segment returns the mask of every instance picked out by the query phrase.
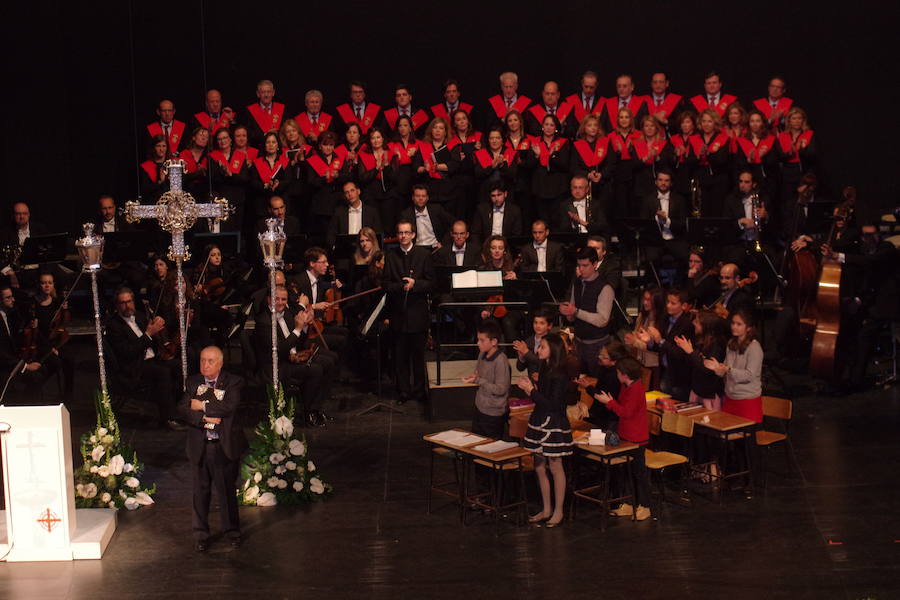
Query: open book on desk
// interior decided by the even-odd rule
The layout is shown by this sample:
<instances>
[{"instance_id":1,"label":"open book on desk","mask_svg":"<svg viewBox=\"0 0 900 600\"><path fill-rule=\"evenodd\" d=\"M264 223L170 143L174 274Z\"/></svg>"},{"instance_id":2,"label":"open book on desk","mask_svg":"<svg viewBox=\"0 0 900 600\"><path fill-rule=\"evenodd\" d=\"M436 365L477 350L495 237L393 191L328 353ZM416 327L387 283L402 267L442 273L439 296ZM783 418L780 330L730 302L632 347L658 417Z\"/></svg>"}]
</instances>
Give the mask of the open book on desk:
<instances>
[{"instance_id":1,"label":"open book on desk","mask_svg":"<svg viewBox=\"0 0 900 600\"><path fill-rule=\"evenodd\" d=\"M470 270L459 273L452 273L452 289L469 288L503 288L503 276L502 271L498 270L494 271L483 271Z\"/></svg>"}]
</instances>

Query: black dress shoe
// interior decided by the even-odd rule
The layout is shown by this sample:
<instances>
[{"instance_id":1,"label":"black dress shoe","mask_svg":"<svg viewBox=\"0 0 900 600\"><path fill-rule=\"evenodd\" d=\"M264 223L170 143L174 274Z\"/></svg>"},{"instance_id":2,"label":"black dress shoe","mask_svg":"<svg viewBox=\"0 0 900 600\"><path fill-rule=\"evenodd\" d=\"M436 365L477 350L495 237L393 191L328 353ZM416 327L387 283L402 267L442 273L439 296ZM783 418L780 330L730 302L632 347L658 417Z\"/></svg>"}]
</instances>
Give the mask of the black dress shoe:
<instances>
[{"instance_id":1,"label":"black dress shoe","mask_svg":"<svg viewBox=\"0 0 900 600\"><path fill-rule=\"evenodd\" d=\"M325 427L325 422L317 411L312 411L307 413L306 422L311 427Z\"/></svg>"},{"instance_id":2,"label":"black dress shoe","mask_svg":"<svg viewBox=\"0 0 900 600\"><path fill-rule=\"evenodd\" d=\"M174 431L183 431L187 430L187 426L173 419L165 420L165 426Z\"/></svg>"},{"instance_id":3,"label":"black dress shoe","mask_svg":"<svg viewBox=\"0 0 900 600\"><path fill-rule=\"evenodd\" d=\"M195 550L198 552L206 552L208 548L208 540L197 540L195 546Z\"/></svg>"},{"instance_id":4,"label":"black dress shoe","mask_svg":"<svg viewBox=\"0 0 900 600\"><path fill-rule=\"evenodd\" d=\"M323 423L326 422L330 421L334 421L335 419L334 417L320 410L318 413L319 417Z\"/></svg>"},{"instance_id":5,"label":"black dress shoe","mask_svg":"<svg viewBox=\"0 0 900 600\"><path fill-rule=\"evenodd\" d=\"M241 546L242 540L241 536L239 534L238 536L234 536L230 538L229 542L232 548L238 548Z\"/></svg>"}]
</instances>

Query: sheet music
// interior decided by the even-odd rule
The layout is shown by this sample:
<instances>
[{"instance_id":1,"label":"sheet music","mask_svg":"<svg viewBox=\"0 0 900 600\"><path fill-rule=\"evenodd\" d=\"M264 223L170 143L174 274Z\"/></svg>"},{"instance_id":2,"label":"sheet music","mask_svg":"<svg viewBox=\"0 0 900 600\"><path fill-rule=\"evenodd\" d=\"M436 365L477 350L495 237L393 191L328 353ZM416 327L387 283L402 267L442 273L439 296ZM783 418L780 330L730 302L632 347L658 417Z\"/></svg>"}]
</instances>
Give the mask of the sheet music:
<instances>
[{"instance_id":1,"label":"sheet music","mask_svg":"<svg viewBox=\"0 0 900 600\"><path fill-rule=\"evenodd\" d=\"M518 447L518 443L500 440L480 445L473 447L473 450L485 453L497 453L509 449Z\"/></svg>"},{"instance_id":2,"label":"sheet music","mask_svg":"<svg viewBox=\"0 0 900 600\"><path fill-rule=\"evenodd\" d=\"M367 335L375 322L378 316L384 308L386 301L386 294L383 294L381 298L377 304L375 308L367 320L361 332L363 335Z\"/></svg>"}]
</instances>

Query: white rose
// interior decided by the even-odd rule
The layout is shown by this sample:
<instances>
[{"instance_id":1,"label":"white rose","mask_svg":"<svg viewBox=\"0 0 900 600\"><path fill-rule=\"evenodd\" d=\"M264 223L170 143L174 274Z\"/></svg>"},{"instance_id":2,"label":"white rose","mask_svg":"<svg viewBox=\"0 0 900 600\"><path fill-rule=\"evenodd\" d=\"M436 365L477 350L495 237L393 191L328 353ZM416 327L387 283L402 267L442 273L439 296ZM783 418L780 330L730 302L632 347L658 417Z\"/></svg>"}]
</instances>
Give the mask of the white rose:
<instances>
[{"instance_id":1,"label":"white rose","mask_svg":"<svg viewBox=\"0 0 900 600\"><path fill-rule=\"evenodd\" d=\"M98 468L97 474L104 479L110 475L110 469L107 465L103 465Z\"/></svg>"},{"instance_id":2,"label":"white rose","mask_svg":"<svg viewBox=\"0 0 900 600\"><path fill-rule=\"evenodd\" d=\"M259 472L258 472L254 474L253 479L255 483L259 483L260 482L262 478L262 474Z\"/></svg>"},{"instance_id":3,"label":"white rose","mask_svg":"<svg viewBox=\"0 0 900 600\"><path fill-rule=\"evenodd\" d=\"M99 469L98 466L94 465L92 465L89 470L92 473L97 473Z\"/></svg>"},{"instance_id":4,"label":"white rose","mask_svg":"<svg viewBox=\"0 0 900 600\"><path fill-rule=\"evenodd\" d=\"M143 506L154 504L154 502L148 494L144 492L138 492L135 494L135 498L138 503Z\"/></svg>"},{"instance_id":5,"label":"white rose","mask_svg":"<svg viewBox=\"0 0 900 600\"><path fill-rule=\"evenodd\" d=\"M278 436L289 437L293 434L293 425L292 421L283 415L274 420L273 429Z\"/></svg>"},{"instance_id":6,"label":"white rose","mask_svg":"<svg viewBox=\"0 0 900 600\"><path fill-rule=\"evenodd\" d=\"M105 436L108 432L108 430L106 428L102 427L98 429L97 434L99 436Z\"/></svg>"},{"instance_id":7,"label":"white rose","mask_svg":"<svg viewBox=\"0 0 900 600\"><path fill-rule=\"evenodd\" d=\"M126 463L123 468L123 472L125 473L129 473L133 471L134 470L134 466L130 463Z\"/></svg>"},{"instance_id":8,"label":"white rose","mask_svg":"<svg viewBox=\"0 0 900 600\"><path fill-rule=\"evenodd\" d=\"M109 508L116 508L115 502L111 501L108 504Z\"/></svg>"},{"instance_id":9,"label":"white rose","mask_svg":"<svg viewBox=\"0 0 900 600\"><path fill-rule=\"evenodd\" d=\"M315 477L309 480L310 485L310 489L313 493L318 494L322 494L325 489L324 485L320 479Z\"/></svg>"},{"instance_id":10,"label":"white rose","mask_svg":"<svg viewBox=\"0 0 900 600\"><path fill-rule=\"evenodd\" d=\"M79 496L84 497L84 485L79 483L80 484L76 484L76 494Z\"/></svg>"},{"instance_id":11,"label":"white rose","mask_svg":"<svg viewBox=\"0 0 900 600\"><path fill-rule=\"evenodd\" d=\"M104 455L105 451L102 446L95 446L92 451L91 454L92 459L96 462Z\"/></svg>"},{"instance_id":12,"label":"white rose","mask_svg":"<svg viewBox=\"0 0 900 600\"><path fill-rule=\"evenodd\" d=\"M137 500L133 497L129 497L125 499L124 505L126 509L131 510L136 510L140 505Z\"/></svg>"},{"instance_id":13,"label":"white rose","mask_svg":"<svg viewBox=\"0 0 900 600\"><path fill-rule=\"evenodd\" d=\"M289 444L289 451L291 455L298 456L304 456L306 449L304 443L296 439L292 439Z\"/></svg>"},{"instance_id":14,"label":"white rose","mask_svg":"<svg viewBox=\"0 0 900 600\"><path fill-rule=\"evenodd\" d=\"M283 466L280 465L275 468L275 473L279 475L283 474L286 470L287 469Z\"/></svg>"},{"instance_id":15,"label":"white rose","mask_svg":"<svg viewBox=\"0 0 900 600\"><path fill-rule=\"evenodd\" d=\"M95 435L91 435L89 439L90 442L92 443L96 443L97 441L97 436Z\"/></svg>"},{"instance_id":16,"label":"white rose","mask_svg":"<svg viewBox=\"0 0 900 600\"><path fill-rule=\"evenodd\" d=\"M295 491L300 492L303 488L303 482L301 481L295 481L292 486Z\"/></svg>"},{"instance_id":17,"label":"white rose","mask_svg":"<svg viewBox=\"0 0 900 600\"><path fill-rule=\"evenodd\" d=\"M268 487L273 488L277 487L278 478L274 476L268 478L266 482Z\"/></svg>"},{"instance_id":18,"label":"white rose","mask_svg":"<svg viewBox=\"0 0 900 600\"><path fill-rule=\"evenodd\" d=\"M297 464L292 461L288 461L285 465L285 466L287 470L292 471L296 469L296 465Z\"/></svg>"},{"instance_id":19,"label":"white rose","mask_svg":"<svg viewBox=\"0 0 900 600\"><path fill-rule=\"evenodd\" d=\"M274 453L270 455L269 459L270 463L275 464L282 462L285 458L283 454L279 453Z\"/></svg>"},{"instance_id":20,"label":"white rose","mask_svg":"<svg viewBox=\"0 0 900 600\"><path fill-rule=\"evenodd\" d=\"M270 492L266 492L258 497L257 502L257 506L274 506L277 504L277 500L274 494Z\"/></svg>"},{"instance_id":21,"label":"white rose","mask_svg":"<svg viewBox=\"0 0 900 600\"><path fill-rule=\"evenodd\" d=\"M109 503L111 501L112 497L110 493L106 492L101 495L101 501L105 503Z\"/></svg>"},{"instance_id":22,"label":"white rose","mask_svg":"<svg viewBox=\"0 0 900 600\"><path fill-rule=\"evenodd\" d=\"M125 482L126 485L131 488L138 488L140 484L139 480L137 478L133 477L129 477Z\"/></svg>"},{"instance_id":23,"label":"white rose","mask_svg":"<svg viewBox=\"0 0 900 600\"><path fill-rule=\"evenodd\" d=\"M280 489L285 489L287 486L287 481L283 479L278 479L277 486Z\"/></svg>"},{"instance_id":24,"label":"white rose","mask_svg":"<svg viewBox=\"0 0 900 600\"><path fill-rule=\"evenodd\" d=\"M97 486L93 483L89 483L84 486L84 497L89 499L97 496L98 491Z\"/></svg>"},{"instance_id":25,"label":"white rose","mask_svg":"<svg viewBox=\"0 0 900 600\"><path fill-rule=\"evenodd\" d=\"M119 493L120 497L123 498L127 498L127 494L122 490L120 488Z\"/></svg>"},{"instance_id":26,"label":"white rose","mask_svg":"<svg viewBox=\"0 0 900 600\"><path fill-rule=\"evenodd\" d=\"M259 494L259 490L258 486L252 486L246 490L244 496L244 500L248 502L254 501L258 498Z\"/></svg>"},{"instance_id":27,"label":"white rose","mask_svg":"<svg viewBox=\"0 0 900 600\"><path fill-rule=\"evenodd\" d=\"M309 460L307 464L307 468L309 472L315 471L316 468L313 462L314 461Z\"/></svg>"},{"instance_id":28,"label":"white rose","mask_svg":"<svg viewBox=\"0 0 900 600\"><path fill-rule=\"evenodd\" d=\"M114 437L110 435L106 435L101 438L101 442L106 445L111 445L114 441Z\"/></svg>"},{"instance_id":29,"label":"white rose","mask_svg":"<svg viewBox=\"0 0 900 600\"><path fill-rule=\"evenodd\" d=\"M125 464L124 458L119 454L117 454L110 459L109 464L109 470L112 474L116 475L120 475L123 471Z\"/></svg>"}]
</instances>

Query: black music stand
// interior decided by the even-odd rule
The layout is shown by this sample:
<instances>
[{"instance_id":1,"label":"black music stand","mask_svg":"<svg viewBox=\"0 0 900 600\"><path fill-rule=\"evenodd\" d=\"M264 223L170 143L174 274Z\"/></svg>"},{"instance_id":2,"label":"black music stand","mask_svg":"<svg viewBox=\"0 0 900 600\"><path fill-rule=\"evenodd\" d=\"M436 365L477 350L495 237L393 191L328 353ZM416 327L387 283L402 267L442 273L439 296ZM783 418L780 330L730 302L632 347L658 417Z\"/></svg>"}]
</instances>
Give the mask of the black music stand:
<instances>
[{"instance_id":1,"label":"black music stand","mask_svg":"<svg viewBox=\"0 0 900 600\"><path fill-rule=\"evenodd\" d=\"M687 223L687 238L691 245L712 246L718 247L739 243L740 230L734 220L729 218L688 218Z\"/></svg>"},{"instance_id":2,"label":"black music stand","mask_svg":"<svg viewBox=\"0 0 900 600\"><path fill-rule=\"evenodd\" d=\"M69 238L68 233L57 233L37 236L29 236L25 241L19 262L23 265L41 264L55 262L63 262L66 257L69 246Z\"/></svg>"},{"instance_id":3,"label":"black music stand","mask_svg":"<svg viewBox=\"0 0 900 600\"><path fill-rule=\"evenodd\" d=\"M155 232L139 230L124 232L110 232L102 234L104 238L104 262L110 263L121 262L145 262L158 248L156 244L158 239Z\"/></svg>"},{"instance_id":4,"label":"black music stand","mask_svg":"<svg viewBox=\"0 0 900 600\"><path fill-rule=\"evenodd\" d=\"M220 250L222 254L223 260L228 260L240 255L240 242L241 244L240 232L221 232L217 233L207 232L188 232L186 235L186 242L192 250L192 254L196 262L203 253L203 249L208 245L212 244L217 246Z\"/></svg>"},{"instance_id":5,"label":"black music stand","mask_svg":"<svg viewBox=\"0 0 900 600\"><path fill-rule=\"evenodd\" d=\"M309 237L305 234L295 234L293 235L288 235L286 241L283 255L283 259L286 264L301 264L305 270L304 253L312 245Z\"/></svg>"},{"instance_id":6,"label":"black music stand","mask_svg":"<svg viewBox=\"0 0 900 600\"><path fill-rule=\"evenodd\" d=\"M551 302L558 306L559 300L563 295L565 291L566 277L565 273L558 271L548 271L544 272L534 271L523 271L518 274L519 280L534 280L542 282L543 287L547 293L547 301Z\"/></svg>"},{"instance_id":7,"label":"black music stand","mask_svg":"<svg viewBox=\"0 0 900 600\"><path fill-rule=\"evenodd\" d=\"M378 321L378 317L385 307L387 300L387 295L383 293L382 297L361 327L360 332L364 338L372 334L373 330L376 341L376 402L364 409L356 413L355 416L362 416L380 410L384 410L404 414L404 411L397 407L383 401L382 393L381 352L381 346L380 342L382 333L381 325Z\"/></svg>"}]
</instances>

